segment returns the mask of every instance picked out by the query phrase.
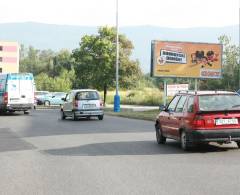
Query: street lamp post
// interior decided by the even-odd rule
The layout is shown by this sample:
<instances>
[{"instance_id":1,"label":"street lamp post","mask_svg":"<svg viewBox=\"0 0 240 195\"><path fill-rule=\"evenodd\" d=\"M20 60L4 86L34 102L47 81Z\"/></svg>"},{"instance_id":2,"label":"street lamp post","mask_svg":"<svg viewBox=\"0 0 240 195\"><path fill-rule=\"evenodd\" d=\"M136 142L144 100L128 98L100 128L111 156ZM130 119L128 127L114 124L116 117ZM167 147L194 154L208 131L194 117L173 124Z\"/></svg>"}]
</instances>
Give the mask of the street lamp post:
<instances>
[{"instance_id":1,"label":"street lamp post","mask_svg":"<svg viewBox=\"0 0 240 195\"><path fill-rule=\"evenodd\" d=\"M120 97L118 92L119 86L119 33L118 16L118 0L116 0L116 93L114 97L114 112L120 112Z\"/></svg>"}]
</instances>

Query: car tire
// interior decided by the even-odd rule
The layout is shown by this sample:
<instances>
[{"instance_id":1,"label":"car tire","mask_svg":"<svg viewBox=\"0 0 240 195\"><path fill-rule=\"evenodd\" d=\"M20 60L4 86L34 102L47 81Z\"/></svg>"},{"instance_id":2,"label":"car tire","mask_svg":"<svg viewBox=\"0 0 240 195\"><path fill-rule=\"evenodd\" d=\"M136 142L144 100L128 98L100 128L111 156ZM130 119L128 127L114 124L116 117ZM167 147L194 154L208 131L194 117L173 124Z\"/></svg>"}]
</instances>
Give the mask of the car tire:
<instances>
[{"instance_id":1,"label":"car tire","mask_svg":"<svg viewBox=\"0 0 240 195\"><path fill-rule=\"evenodd\" d=\"M158 144L165 144L166 142L166 136L165 138L162 134L162 130L159 124L157 124L155 125L156 135L156 140Z\"/></svg>"},{"instance_id":2,"label":"car tire","mask_svg":"<svg viewBox=\"0 0 240 195\"><path fill-rule=\"evenodd\" d=\"M64 120L66 119L66 117L63 110L62 112L61 110L61 119Z\"/></svg>"},{"instance_id":3,"label":"car tire","mask_svg":"<svg viewBox=\"0 0 240 195\"><path fill-rule=\"evenodd\" d=\"M29 114L29 111L24 111L24 114L27 115Z\"/></svg>"},{"instance_id":4,"label":"car tire","mask_svg":"<svg viewBox=\"0 0 240 195\"><path fill-rule=\"evenodd\" d=\"M45 101L44 104L46 106L50 106L50 101Z\"/></svg>"},{"instance_id":5,"label":"car tire","mask_svg":"<svg viewBox=\"0 0 240 195\"><path fill-rule=\"evenodd\" d=\"M101 120L103 120L104 116L105 115L98 115L98 119Z\"/></svg>"},{"instance_id":6,"label":"car tire","mask_svg":"<svg viewBox=\"0 0 240 195\"><path fill-rule=\"evenodd\" d=\"M181 133L180 140L181 148L185 151L187 151L191 149L191 146L188 139L187 135L185 131L182 131Z\"/></svg>"}]
</instances>

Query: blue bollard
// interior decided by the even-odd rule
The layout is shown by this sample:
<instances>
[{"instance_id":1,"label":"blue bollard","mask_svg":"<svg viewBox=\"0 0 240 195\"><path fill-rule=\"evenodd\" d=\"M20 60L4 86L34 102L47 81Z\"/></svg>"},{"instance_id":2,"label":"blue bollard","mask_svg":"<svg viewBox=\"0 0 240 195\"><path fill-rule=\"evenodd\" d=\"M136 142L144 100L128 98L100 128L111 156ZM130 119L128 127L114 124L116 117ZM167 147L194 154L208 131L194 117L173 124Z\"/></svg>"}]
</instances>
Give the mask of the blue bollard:
<instances>
[{"instance_id":1,"label":"blue bollard","mask_svg":"<svg viewBox=\"0 0 240 195\"><path fill-rule=\"evenodd\" d=\"M120 96L119 95L115 95L114 98L114 112L120 112Z\"/></svg>"}]
</instances>

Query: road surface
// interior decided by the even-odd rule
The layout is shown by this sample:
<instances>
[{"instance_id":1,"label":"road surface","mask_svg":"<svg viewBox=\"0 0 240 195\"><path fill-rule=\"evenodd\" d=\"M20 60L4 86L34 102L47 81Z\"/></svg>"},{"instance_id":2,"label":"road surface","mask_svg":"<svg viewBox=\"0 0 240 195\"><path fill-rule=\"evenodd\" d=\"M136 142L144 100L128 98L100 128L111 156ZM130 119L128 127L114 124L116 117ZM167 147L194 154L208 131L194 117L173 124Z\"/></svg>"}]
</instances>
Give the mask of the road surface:
<instances>
[{"instance_id":1,"label":"road surface","mask_svg":"<svg viewBox=\"0 0 240 195\"><path fill-rule=\"evenodd\" d=\"M0 186L0 194L58 194L127 194L172 194L176 195L197 194L240 194L240 152L234 143L220 147L216 146L209 146L201 147L191 152L185 152L180 149L179 144L175 141L168 140L166 145L156 145L153 122L106 116L102 122L96 119L75 121L69 120L61 121L58 110L36 110L29 115L17 114L4 116L0 116L0 171L1 175Z\"/></svg>"}]
</instances>

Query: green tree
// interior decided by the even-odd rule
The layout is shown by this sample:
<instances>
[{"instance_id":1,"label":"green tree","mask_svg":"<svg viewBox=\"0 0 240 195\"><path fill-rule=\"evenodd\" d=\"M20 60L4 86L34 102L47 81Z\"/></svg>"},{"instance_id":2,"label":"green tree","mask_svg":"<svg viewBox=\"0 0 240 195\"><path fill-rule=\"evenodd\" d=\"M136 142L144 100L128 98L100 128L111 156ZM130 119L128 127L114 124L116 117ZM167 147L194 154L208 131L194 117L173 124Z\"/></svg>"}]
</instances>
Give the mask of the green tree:
<instances>
[{"instance_id":1,"label":"green tree","mask_svg":"<svg viewBox=\"0 0 240 195\"><path fill-rule=\"evenodd\" d=\"M42 72L44 72L51 73L51 72L53 69L53 59L55 55L55 53L51 50L38 50L31 46L29 48L25 48L22 44L21 46L20 53L20 72L30 72L34 74L35 76Z\"/></svg>"},{"instance_id":2,"label":"green tree","mask_svg":"<svg viewBox=\"0 0 240 195\"><path fill-rule=\"evenodd\" d=\"M69 50L65 49L60 50L54 57L53 60L53 66L52 75L55 76L59 76L62 71L64 70L68 70L68 71L72 70L73 66L73 61L72 54Z\"/></svg>"},{"instance_id":3,"label":"green tree","mask_svg":"<svg viewBox=\"0 0 240 195\"><path fill-rule=\"evenodd\" d=\"M45 73L41 73L35 77L36 86L37 90L42 90L53 91L62 91L66 92L72 89L72 84L74 79L75 81L75 74L74 69L68 71L65 69L63 69L60 74L59 76L52 78L54 77L47 76L49 75Z\"/></svg>"},{"instance_id":4,"label":"green tree","mask_svg":"<svg viewBox=\"0 0 240 195\"><path fill-rule=\"evenodd\" d=\"M223 55L223 80L222 82L226 89L231 90L235 90L238 88L240 88L240 83L239 76L240 72L239 57L239 51L240 51L238 46L231 44L231 39L228 37L224 35L219 38L220 43L222 43L224 48Z\"/></svg>"},{"instance_id":5,"label":"green tree","mask_svg":"<svg viewBox=\"0 0 240 195\"><path fill-rule=\"evenodd\" d=\"M106 101L107 89L115 87L115 77L116 45L116 29L107 27L100 27L97 35L87 35L81 38L80 47L74 50L72 55L75 61L75 68L77 80L76 86L83 88L96 88L100 90L104 90L104 102ZM120 86L124 88L129 88L133 86L136 86L137 82L141 75L141 71L139 67L139 62L130 59L131 54L133 49L132 43L125 37L127 36L121 34L119 37L119 49L120 47L119 56L120 58L119 63L119 78Z\"/></svg>"},{"instance_id":6,"label":"green tree","mask_svg":"<svg viewBox=\"0 0 240 195\"><path fill-rule=\"evenodd\" d=\"M214 90L218 89L225 90L236 90L240 88L240 68L239 59L240 49L237 45L231 44L231 39L225 35L219 37L219 42L224 45L223 46L222 65L222 79L212 79L204 80L200 82L200 89L205 89Z\"/></svg>"}]
</instances>

